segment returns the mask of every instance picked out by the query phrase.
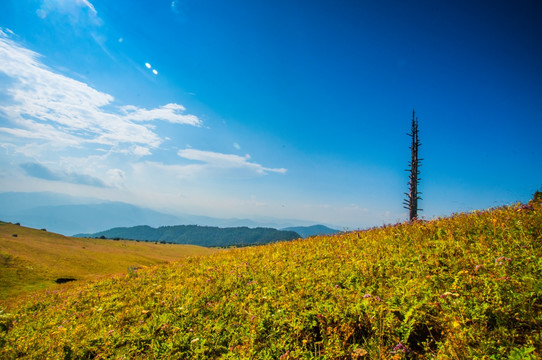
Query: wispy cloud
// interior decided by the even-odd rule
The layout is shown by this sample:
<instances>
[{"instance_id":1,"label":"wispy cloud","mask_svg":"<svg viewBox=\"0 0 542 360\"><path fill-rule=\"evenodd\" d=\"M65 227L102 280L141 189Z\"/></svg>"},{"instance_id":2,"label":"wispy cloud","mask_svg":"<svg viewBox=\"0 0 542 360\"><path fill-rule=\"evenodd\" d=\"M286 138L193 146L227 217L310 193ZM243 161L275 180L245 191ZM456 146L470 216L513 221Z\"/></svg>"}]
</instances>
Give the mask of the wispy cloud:
<instances>
[{"instance_id":1,"label":"wispy cloud","mask_svg":"<svg viewBox=\"0 0 542 360\"><path fill-rule=\"evenodd\" d=\"M250 162L248 158L240 156L215 152L198 150L190 148L178 151L178 155L184 159L194 161L194 163L176 164L168 164L150 160L132 163L130 169L131 177L127 182L137 187L141 187L146 191L154 191L158 193L178 191L181 182L185 191L189 186L192 192L199 191L203 194L208 194L217 182L224 184L224 180L241 178L248 179L274 173L284 174L288 170L281 168L268 168L256 163Z\"/></svg>"},{"instance_id":2,"label":"wispy cloud","mask_svg":"<svg viewBox=\"0 0 542 360\"><path fill-rule=\"evenodd\" d=\"M138 144L156 148L163 142L148 122L155 121L165 121L177 124L200 126L201 122L197 116L183 113L185 109L182 105L171 103L155 109L144 109L134 106L124 106L116 111L111 105L114 99L111 95L97 90L84 83L57 73L40 62L40 55L19 45L11 39L7 33L0 29L0 71L13 80L2 83L0 88L9 98L0 107L0 114L12 124L8 127L0 127L0 131L18 137L32 139L39 139L66 146L75 146L85 143L95 143L114 146L121 144Z\"/></svg>"},{"instance_id":3,"label":"wispy cloud","mask_svg":"<svg viewBox=\"0 0 542 360\"><path fill-rule=\"evenodd\" d=\"M97 14L97 12L94 7L90 1L86 0L79 0L81 1L77 1L75 2L79 2L81 3L87 7L95 14Z\"/></svg>"},{"instance_id":4,"label":"wispy cloud","mask_svg":"<svg viewBox=\"0 0 542 360\"><path fill-rule=\"evenodd\" d=\"M179 150L178 155L183 158L196 161L203 162L205 165L199 165L212 168L225 169L246 169L258 174L264 175L270 172L280 173L283 174L287 172L287 169L281 168L268 168L256 163L248 161L250 157L244 157L232 154L226 154L215 152L198 150L196 149L189 148L187 149Z\"/></svg>"},{"instance_id":5,"label":"wispy cloud","mask_svg":"<svg viewBox=\"0 0 542 360\"><path fill-rule=\"evenodd\" d=\"M87 185L97 187L108 187L105 183L99 179L89 175L72 172L56 172L41 164L33 162L20 164L20 166L25 172L29 176L41 179L53 181L58 181L82 185Z\"/></svg>"},{"instance_id":6,"label":"wispy cloud","mask_svg":"<svg viewBox=\"0 0 542 360\"><path fill-rule=\"evenodd\" d=\"M172 103L152 108L135 105L116 104L113 96L72 78L44 65L41 55L22 46L14 40L15 34L0 28L0 93L2 97L0 104L0 145L7 156L0 159L0 173L6 169L24 181L26 187L49 188L70 187L75 191L88 192L88 186L94 187L94 192L113 195L131 194L134 199L143 194L151 201L157 193L165 199L171 199L170 195L179 191L179 182L183 183L183 191L189 191L194 205L203 197L207 196L210 207L213 199L221 195L218 190L210 196L210 192L218 182L230 179L250 179L273 173L284 174L287 169L266 167L252 160L248 154L244 156L218 152L198 150L187 146L184 150L161 144L170 139L160 132L164 129L157 126L160 122L172 124L167 126L203 128L203 122L195 115L188 113L183 105ZM242 147L236 142L233 147L239 151ZM232 181L229 186L235 187L236 182Z\"/></svg>"},{"instance_id":7,"label":"wispy cloud","mask_svg":"<svg viewBox=\"0 0 542 360\"><path fill-rule=\"evenodd\" d=\"M142 121L163 120L171 123L184 124L199 126L201 125L201 121L197 116L189 114L181 114L186 110L184 106L175 103L171 103L158 108L149 110L135 107L136 106L126 106L122 108L126 118L135 121Z\"/></svg>"},{"instance_id":8,"label":"wispy cloud","mask_svg":"<svg viewBox=\"0 0 542 360\"><path fill-rule=\"evenodd\" d=\"M170 6L172 11L177 14L179 13L178 5L178 1L174 0L172 0Z\"/></svg>"},{"instance_id":9,"label":"wispy cloud","mask_svg":"<svg viewBox=\"0 0 542 360\"><path fill-rule=\"evenodd\" d=\"M80 25L84 23L96 26L100 26L104 23L102 21L98 16L98 12L92 3L87 0L42 0L40 8L36 10L36 14L41 18L44 19L53 14L59 14L66 15L69 22Z\"/></svg>"}]
</instances>

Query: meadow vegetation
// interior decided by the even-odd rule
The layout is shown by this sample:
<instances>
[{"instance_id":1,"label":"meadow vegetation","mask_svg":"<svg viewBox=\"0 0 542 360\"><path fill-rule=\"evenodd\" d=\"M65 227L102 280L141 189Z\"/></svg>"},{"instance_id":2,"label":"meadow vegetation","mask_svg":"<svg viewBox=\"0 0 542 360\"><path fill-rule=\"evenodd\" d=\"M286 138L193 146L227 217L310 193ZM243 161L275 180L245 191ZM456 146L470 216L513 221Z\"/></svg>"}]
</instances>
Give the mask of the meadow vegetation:
<instances>
[{"instance_id":1,"label":"meadow vegetation","mask_svg":"<svg viewBox=\"0 0 542 360\"><path fill-rule=\"evenodd\" d=\"M184 256L210 254L218 250L188 245L170 245L125 241L73 238L41 230L28 228L14 224L0 222L0 304L17 295L23 294L29 291L56 287L55 280L61 278L88 280L102 276L117 273L126 273L128 267L149 266L176 260Z\"/></svg>"},{"instance_id":2,"label":"meadow vegetation","mask_svg":"<svg viewBox=\"0 0 542 360\"><path fill-rule=\"evenodd\" d=\"M94 281L65 284L55 289L34 293L0 309L0 358L57 359L219 359L536 359L541 356L542 334L542 205L538 200L524 205L520 204L428 221L417 221L368 230L219 252L208 256L193 256L165 265L146 268Z\"/></svg>"}]
</instances>

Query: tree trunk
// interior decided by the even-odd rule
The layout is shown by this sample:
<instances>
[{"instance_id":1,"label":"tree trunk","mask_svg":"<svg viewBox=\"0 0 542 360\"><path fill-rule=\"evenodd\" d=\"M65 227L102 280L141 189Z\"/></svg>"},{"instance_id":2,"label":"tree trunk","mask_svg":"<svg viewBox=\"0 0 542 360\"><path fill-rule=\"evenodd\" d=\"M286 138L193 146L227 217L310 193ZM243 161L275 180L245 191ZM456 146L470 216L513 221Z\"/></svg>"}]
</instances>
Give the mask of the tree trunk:
<instances>
[{"instance_id":1,"label":"tree trunk","mask_svg":"<svg viewBox=\"0 0 542 360\"><path fill-rule=\"evenodd\" d=\"M421 160L418 156L418 149L421 144L418 137L418 120L415 116L415 112L413 109L411 131L408 135L412 138L410 149L411 149L411 160L409 164L409 169L405 170L410 172L409 183L409 192L404 194L408 196L407 197L404 202L405 208L409 210L409 218L411 221L417 219L418 215L418 211L423 209L418 209L418 200L422 200L418 191L419 180L418 176L420 173L419 168L421 165Z\"/></svg>"}]
</instances>

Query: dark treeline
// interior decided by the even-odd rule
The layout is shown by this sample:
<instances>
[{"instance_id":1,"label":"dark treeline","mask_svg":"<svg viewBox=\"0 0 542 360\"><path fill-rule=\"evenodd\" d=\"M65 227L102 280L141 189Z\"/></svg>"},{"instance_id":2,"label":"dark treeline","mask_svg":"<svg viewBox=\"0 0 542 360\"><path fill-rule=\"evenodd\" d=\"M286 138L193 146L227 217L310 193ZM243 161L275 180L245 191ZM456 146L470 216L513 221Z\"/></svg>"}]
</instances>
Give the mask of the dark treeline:
<instances>
[{"instance_id":1,"label":"dark treeline","mask_svg":"<svg viewBox=\"0 0 542 360\"><path fill-rule=\"evenodd\" d=\"M299 234L293 231L284 231L271 228L254 228L242 227L224 228L193 225L178 225L176 226L167 226L156 228L148 226L140 226L120 228L116 228L92 234L78 234L77 237L89 237L98 238L139 240L146 241L166 243L185 244L197 245L209 247L221 247L254 245L300 238Z\"/></svg>"}]
</instances>

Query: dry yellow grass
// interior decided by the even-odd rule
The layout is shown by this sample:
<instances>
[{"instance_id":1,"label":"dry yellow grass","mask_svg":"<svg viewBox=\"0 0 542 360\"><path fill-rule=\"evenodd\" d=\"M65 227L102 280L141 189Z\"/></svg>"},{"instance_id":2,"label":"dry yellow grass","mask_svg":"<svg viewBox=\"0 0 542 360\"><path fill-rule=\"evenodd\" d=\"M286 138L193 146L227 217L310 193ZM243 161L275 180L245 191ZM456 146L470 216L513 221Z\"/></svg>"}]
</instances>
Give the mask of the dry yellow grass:
<instances>
[{"instance_id":1,"label":"dry yellow grass","mask_svg":"<svg viewBox=\"0 0 542 360\"><path fill-rule=\"evenodd\" d=\"M74 278L78 280L87 280L96 278L103 275L125 272L131 267L138 267L149 266L173 261L185 256L206 255L219 250L190 245L159 244L121 240L120 241L84 238L75 238L7 223L0 223L0 301L6 301L18 295L31 291L56 286L55 280L59 278Z\"/></svg>"}]
</instances>

